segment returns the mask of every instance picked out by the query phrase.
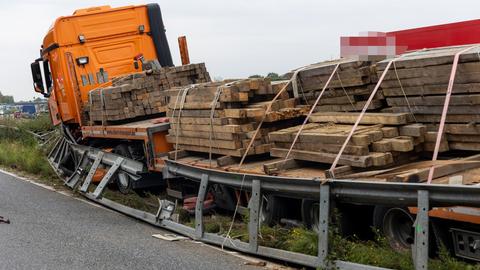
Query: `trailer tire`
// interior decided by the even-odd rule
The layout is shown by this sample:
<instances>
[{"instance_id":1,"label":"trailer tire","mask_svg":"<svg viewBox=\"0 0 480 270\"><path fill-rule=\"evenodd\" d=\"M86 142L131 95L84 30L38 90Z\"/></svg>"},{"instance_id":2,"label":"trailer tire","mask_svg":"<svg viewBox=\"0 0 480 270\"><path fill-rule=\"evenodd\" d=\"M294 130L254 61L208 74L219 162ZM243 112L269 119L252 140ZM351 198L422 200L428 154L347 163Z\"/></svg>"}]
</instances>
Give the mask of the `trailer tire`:
<instances>
[{"instance_id":1,"label":"trailer tire","mask_svg":"<svg viewBox=\"0 0 480 270\"><path fill-rule=\"evenodd\" d=\"M320 229L319 217L320 205L319 201L315 200L303 199L302 201L301 208L301 212L302 220L306 228L311 229L317 233Z\"/></svg>"},{"instance_id":2,"label":"trailer tire","mask_svg":"<svg viewBox=\"0 0 480 270\"><path fill-rule=\"evenodd\" d=\"M284 203L282 199L276 196L270 195L264 195L262 197L260 209L260 223L268 226L272 226L279 223L281 218L284 216L285 207Z\"/></svg>"},{"instance_id":3,"label":"trailer tire","mask_svg":"<svg viewBox=\"0 0 480 270\"><path fill-rule=\"evenodd\" d=\"M413 234L414 232L413 228L414 218L410 213L407 208L397 207L376 206L373 213L373 225L387 240L389 244L394 250L403 251L410 249L410 248L414 238Z\"/></svg>"},{"instance_id":4,"label":"trailer tire","mask_svg":"<svg viewBox=\"0 0 480 270\"><path fill-rule=\"evenodd\" d=\"M119 173L114 177L114 182L117 187L119 192L123 194L129 194L132 189L132 185L131 180L128 174L123 173ZM116 154L126 158L132 159L132 155L128 148L129 147L125 144L119 144L114 148L113 152Z\"/></svg>"}]
</instances>

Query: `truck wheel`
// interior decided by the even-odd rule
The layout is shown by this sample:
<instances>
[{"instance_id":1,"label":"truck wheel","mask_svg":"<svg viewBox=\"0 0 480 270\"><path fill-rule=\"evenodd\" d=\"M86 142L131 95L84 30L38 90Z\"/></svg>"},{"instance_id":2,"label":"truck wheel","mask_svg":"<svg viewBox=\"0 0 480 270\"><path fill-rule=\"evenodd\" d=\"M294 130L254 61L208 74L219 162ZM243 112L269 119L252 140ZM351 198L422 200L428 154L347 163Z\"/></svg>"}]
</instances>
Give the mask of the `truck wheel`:
<instances>
[{"instance_id":1,"label":"truck wheel","mask_svg":"<svg viewBox=\"0 0 480 270\"><path fill-rule=\"evenodd\" d=\"M320 206L319 201L304 199L302 201L301 210L302 216L302 220L306 228L311 229L316 232L320 231L319 214Z\"/></svg>"},{"instance_id":2,"label":"truck wheel","mask_svg":"<svg viewBox=\"0 0 480 270\"><path fill-rule=\"evenodd\" d=\"M114 181L119 191L123 194L127 194L131 191L132 187L131 179L130 178L127 174L123 173L118 173L115 178ZM119 144L114 148L113 152L116 154L126 158L132 159L132 155L128 148L129 147L125 144Z\"/></svg>"},{"instance_id":3,"label":"truck wheel","mask_svg":"<svg viewBox=\"0 0 480 270\"><path fill-rule=\"evenodd\" d=\"M129 174L122 173L118 173L116 178L115 181L116 184L119 191L123 194L129 194L132 189L132 184L129 176L127 175Z\"/></svg>"},{"instance_id":4,"label":"truck wheel","mask_svg":"<svg viewBox=\"0 0 480 270\"><path fill-rule=\"evenodd\" d=\"M376 206L373 215L373 224L385 237L392 248L398 251L404 251L410 249L410 248L414 241L414 231L413 226L414 222L414 218L406 208L396 207L392 207Z\"/></svg>"},{"instance_id":5,"label":"truck wheel","mask_svg":"<svg viewBox=\"0 0 480 270\"><path fill-rule=\"evenodd\" d=\"M285 205L283 203L282 199L276 196L270 195L263 195L262 198L259 217L260 217L260 223L268 226L272 226L278 223L282 217L285 209Z\"/></svg>"}]
</instances>

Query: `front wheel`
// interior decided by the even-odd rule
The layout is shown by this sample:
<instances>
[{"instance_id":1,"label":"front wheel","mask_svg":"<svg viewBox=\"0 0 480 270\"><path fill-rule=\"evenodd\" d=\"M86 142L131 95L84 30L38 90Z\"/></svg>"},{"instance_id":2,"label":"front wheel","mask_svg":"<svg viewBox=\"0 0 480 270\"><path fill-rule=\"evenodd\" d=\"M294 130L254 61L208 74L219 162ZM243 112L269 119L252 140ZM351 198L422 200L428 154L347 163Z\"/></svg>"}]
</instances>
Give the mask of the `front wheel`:
<instances>
[{"instance_id":1,"label":"front wheel","mask_svg":"<svg viewBox=\"0 0 480 270\"><path fill-rule=\"evenodd\" d=\"M128 194L132 189L132 185L130 177L125 173L119 172L116 176L114 180L114 182L116 185L119 191L123 194ZM113 152L116 154L129 159L132 159L132 154L129 148L126 144L120 144L115 147Z\"/></svg>"},{"instance_id":2,"label":"front wheel","mask_svg":"<svg viewBox=\"0 0 480 270\"><path fill-rule=\"evenodd\" d=\"M132 185L130 177L129 178L128 174L122 173L118 173L117 178L116 176L115 182L119 191L123 194L129 194L132 189Z\"/></svg>"}]
</instances>

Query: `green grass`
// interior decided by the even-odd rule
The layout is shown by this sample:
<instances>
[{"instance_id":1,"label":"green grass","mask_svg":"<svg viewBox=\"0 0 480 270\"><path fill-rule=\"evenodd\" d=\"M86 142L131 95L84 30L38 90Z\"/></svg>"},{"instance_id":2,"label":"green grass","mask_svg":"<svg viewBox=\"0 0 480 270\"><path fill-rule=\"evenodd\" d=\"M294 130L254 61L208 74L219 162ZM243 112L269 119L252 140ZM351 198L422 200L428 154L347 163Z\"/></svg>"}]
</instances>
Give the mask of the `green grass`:
<instances>
[{"instance_id":1,"label":"green grass","mask_svg":"<svg viewBox=\"0 0 480 270\"><path fill-rule=\"evenodd\" d=\"M19 120L6 119L0 120L0 164L7 168L18 170L31 174L33 174L45 179L57 177L49 165L46 159L46 149L39 146L38 142L31 132L45 132L49 131L53 128L49 122L48 116L42 116L35 119L17 119Z\"/></svg>"},{"instance_id":2,"label":"green grass","mask_svg":"<svg viewBox=\"0 0 480 270\"><path fill-rule=\"evenodd\" d=\"M140 195L134 192L130 192L127 194L123 194L115 190L110 189L106 188L102 196L113 201L117 202L129 207L147 212L154 214L158 211L159 204L156 196L149 193L142 194ZM90 187L93 188L93 185Z\"/></svg>"},{"instance_id":3,"label":"green grass","mask_svg":"<svg viewBox=\"0 0 480 270\"><path fill-rule=\"evenodd\" d=\"M37 147L31 144L27 144L20 142L13 141L0 139L0 163L8 168L19 170L29 173L37 175L41 177L56 177L52 169L48 163L42 150Z\"/></svg>"},{"instance_id":4,"label":"green grass","mask_svg":"<svg viewBox=\"0 0 480 270\"><path fill-rule=\"evenodd\" d=\"M410 252L397 252L391 248L385 238L377 236L375 240L367 241L363 241L353 238L347 239L340 236L335 226L332 226L330 233L329 254L328 259L331 261L340 260L369 265L402 270L410 270L414 269ZM269 247L316 256L318 253L318 237L317 233L301 227L291 228L287 228L277 225L273 227L261 226L258 239L259 245ZM458 260L450 256L446 250L442 249L438 258L429 260L429 269L438 270L445 270L449 269L456 270L464 269L471 270L480 270L480 265L469 264ZM232 221L231 217L215 214L204 217L205 232L214 233L225 236ZM241 241L248 242L248 217L236 220L233 225L230 237ZM183 223L194 228L194 217L185 217L185 213L182 214Z\"/></svg>"},{"instance_id":5,"label":"green grass","mask_svg":"<svg viewBox=\"0 0 480 270\"><path fill-rule=\"evenodd\" d=\"M34 132L44 132L52 130L54 128L52 125L50 117L48 114L43 114L33 119L25 119L13 120L15 125L21 129L23 129L28 130Z\"/></svg>"}]
</instances>

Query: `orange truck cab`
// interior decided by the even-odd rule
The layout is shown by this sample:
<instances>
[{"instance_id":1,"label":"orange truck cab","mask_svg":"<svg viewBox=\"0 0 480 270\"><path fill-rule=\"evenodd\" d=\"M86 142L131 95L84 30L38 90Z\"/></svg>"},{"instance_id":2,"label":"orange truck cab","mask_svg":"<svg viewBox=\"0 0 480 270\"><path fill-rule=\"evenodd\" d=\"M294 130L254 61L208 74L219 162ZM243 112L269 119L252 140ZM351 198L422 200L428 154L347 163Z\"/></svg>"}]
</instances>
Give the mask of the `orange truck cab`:
<instances>
[{"instance_id":1,"label":"orange truck cab","mask_svg":"<svg viewBox=\"0 0 480 270\"><path fill-rule=\"evenodd\" d=\"M164 138L168 128L168 123L143 121L142 123L130 123L119 126L90 126L86 118L90 91L96 88L110 85L112 78L128 74L142 71L142 61L157 61L162 66L174 66L166 37L159 4L142 5L114 8L103 6L77 10L70 16L60 17L56 19L44 38L39 57L31 65L34 89L49 99L49 108L51 119L54 125L61 125L79 140L91 138L141 142L149 170L161 170L161 160L159 156L169 151L171 147Z\"/></svg>"}]
</instances>

